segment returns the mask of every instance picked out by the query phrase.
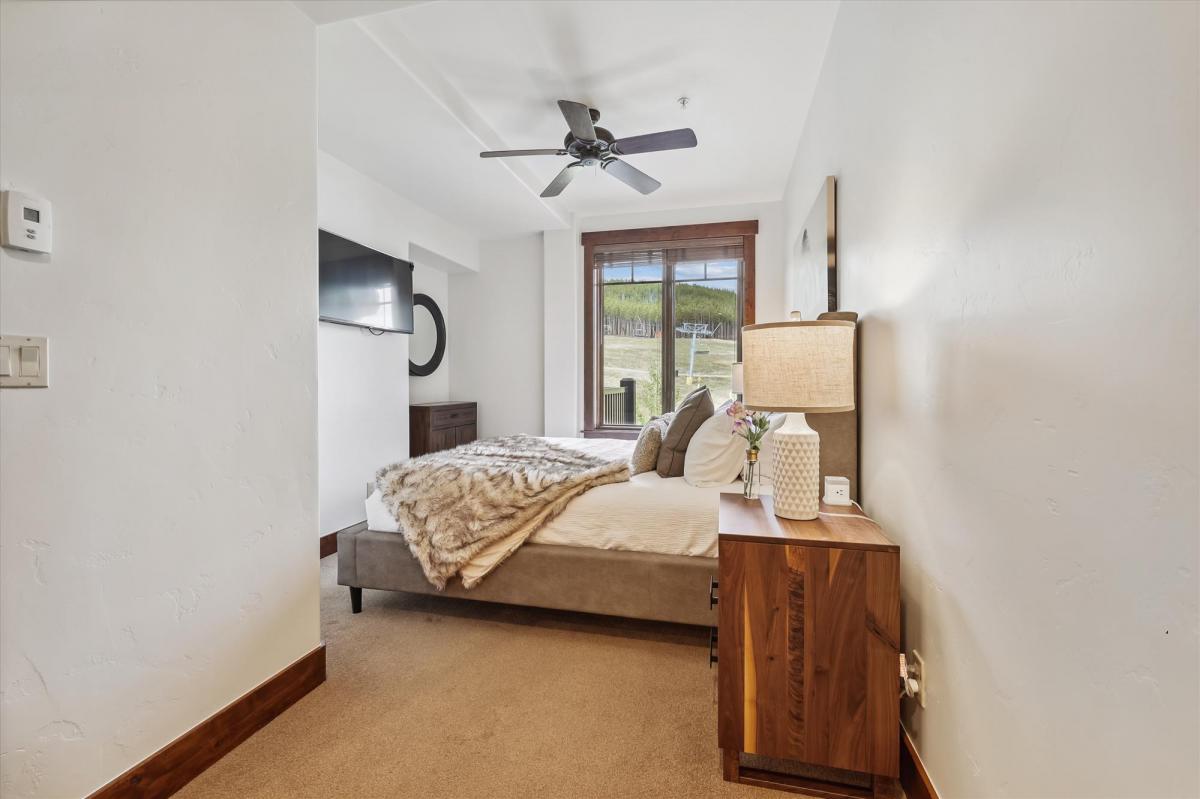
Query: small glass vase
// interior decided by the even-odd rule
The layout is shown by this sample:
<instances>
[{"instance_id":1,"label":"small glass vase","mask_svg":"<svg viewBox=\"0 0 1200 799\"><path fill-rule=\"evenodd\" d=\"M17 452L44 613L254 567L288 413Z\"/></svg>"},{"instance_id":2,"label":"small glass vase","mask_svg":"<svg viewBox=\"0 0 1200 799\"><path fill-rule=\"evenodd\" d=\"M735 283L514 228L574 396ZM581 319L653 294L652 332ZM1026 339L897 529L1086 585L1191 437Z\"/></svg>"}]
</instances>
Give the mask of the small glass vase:
<instances>
[{"instance_id":1,"label":"small glass vase","mask_svg":"<svg viewBox=\"0 0 1200 799\"><path fill-rule=\"evenodd\" d=\"M743 495L745 499L751 500L758 498L756 483L759 451L756 449L748 449L746 452L746 461L743 468Z\"/></svg>"}]
</instances>

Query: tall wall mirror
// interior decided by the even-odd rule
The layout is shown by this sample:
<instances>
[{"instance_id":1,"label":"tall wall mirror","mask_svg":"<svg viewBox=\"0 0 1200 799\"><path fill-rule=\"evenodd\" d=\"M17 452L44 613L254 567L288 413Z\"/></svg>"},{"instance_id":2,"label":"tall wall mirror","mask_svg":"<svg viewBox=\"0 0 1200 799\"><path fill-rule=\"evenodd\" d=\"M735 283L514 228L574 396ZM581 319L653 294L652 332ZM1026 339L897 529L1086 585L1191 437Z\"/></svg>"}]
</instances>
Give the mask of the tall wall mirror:
<instances>
[{"instance_id":1,"label":"tall wall mirror","mask_svg":"<svg viewBox=\"0 0 1200 799\"><path fill-rule=\"evenodd\" d=\"M815 320L821 312L838 311L836 189L836 177L830 175L824 179L805 220L803 227L793 243L791 254L788 279L791 309L799 311L802 319Z\"/></svg>"}]
</instances>

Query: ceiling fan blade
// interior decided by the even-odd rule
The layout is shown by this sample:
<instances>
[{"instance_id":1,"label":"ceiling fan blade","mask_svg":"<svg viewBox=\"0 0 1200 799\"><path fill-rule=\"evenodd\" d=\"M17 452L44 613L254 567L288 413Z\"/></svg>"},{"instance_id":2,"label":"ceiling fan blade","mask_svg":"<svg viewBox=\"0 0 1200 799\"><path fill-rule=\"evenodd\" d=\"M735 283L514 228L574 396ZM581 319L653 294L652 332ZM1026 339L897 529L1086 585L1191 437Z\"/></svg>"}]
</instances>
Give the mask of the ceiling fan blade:
<instances>
[{"instance_id":1,"label":"ceiling fan blade","mask_svg":"<svg viewBox=\"0 0 1200 799\"><path fill-rule=\"evenodd\" d=\"M611 145L611 152L621 155L697 147L697 140L693 130L686 128L624 138L616 141Z\"/></svg>"},{"instance_id":2,"label":"ceiling fan blade","mask_svg":"<svg viewBox=\"0 0 1200 799\"><path fill-rule=\"evenodd\" d=\"M565 167L560 172L543 191L540 196L544 198L558 196L574 178L582 166L577 162L573 162Z\"/></svg>"},{"instance_id":3,"label":"ceiling fan blade","mask_svg":"<svg viewBox=\"0 0 1200 799\"><path fill-rule=\"evenodd\" d=\"M603 170L645 195L649 194L660 188L661 183L643 172L625 162L611 157L602 163Z\"/></svg>"},{"instance_id":4,"label":"ceiling fan blade","mask_svg":"<svg viewBox=\"0 0 1200 799\"><path fill-rule=\"evenodd\" d=\"M565 155L568 151L561 149L528 149L522 150L487 151L479 153L481 158L513 157L518 156L557 155Z\"/></svg>"},{"instance_id":5,"label":"ceiling fan blade","mask_svg":"<svg viewBox=\"0 0 1200 799\"><path fill-rule=\"evenodd\" d=\"M597 138L589 108L585 105L574 101L559 100L558 105L568 125L573 136L577 139L584 141L596 141Z\"/></svg>"}]
</instances>

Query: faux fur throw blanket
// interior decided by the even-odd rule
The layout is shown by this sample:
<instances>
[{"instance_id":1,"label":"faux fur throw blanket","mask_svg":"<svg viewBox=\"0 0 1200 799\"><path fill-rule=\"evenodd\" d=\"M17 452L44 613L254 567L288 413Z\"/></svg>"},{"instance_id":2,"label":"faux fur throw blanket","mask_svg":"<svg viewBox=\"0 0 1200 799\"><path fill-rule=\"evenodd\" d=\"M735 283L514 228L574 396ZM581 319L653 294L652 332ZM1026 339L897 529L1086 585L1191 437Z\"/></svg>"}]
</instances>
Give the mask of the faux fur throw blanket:
<instances>
[{"instance_id":1,"label":"faux fur throw blanket","mask_svg":"<svg viewBox=\"0 0 1200 799\"><path fill-rule=\"evenodd\" d=\"M440 589L484 547L526 528L530 532L562 511L573 498L595 486L630 480L627 461L612 461L577 452L536 437L518 435L485 440L423 456L382 468L375 478L384 503L398 522L414 557L418 560L430 582Z\"/></svg>"}]
</instances>

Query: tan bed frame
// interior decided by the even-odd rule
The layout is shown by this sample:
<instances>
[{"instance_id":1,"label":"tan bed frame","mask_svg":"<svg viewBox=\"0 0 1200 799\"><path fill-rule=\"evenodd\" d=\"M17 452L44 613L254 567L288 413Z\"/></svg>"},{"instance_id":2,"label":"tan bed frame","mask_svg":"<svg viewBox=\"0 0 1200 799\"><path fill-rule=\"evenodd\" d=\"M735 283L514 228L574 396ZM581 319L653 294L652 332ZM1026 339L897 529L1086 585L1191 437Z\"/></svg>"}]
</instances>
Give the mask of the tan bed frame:
<instances>
[{"instance_id":1,"label":"tan bed frame","mask_svg":"<svg viewBox=\"0 0 1200 799\"><path fill-rule=\"evenodd\" d=\"M456 578L441 592L428 582L418 562L413 558L401 534L366 530L365 525L338 533L338 582L351 587L352 610L361 611L361 589L368 588L447 596L502 603L707 626L716 625L716 613L708 604L709 581L717 576L717 559L542 544L525 544L473 589L465 590Z\"/></svg>"}]
</instances>

